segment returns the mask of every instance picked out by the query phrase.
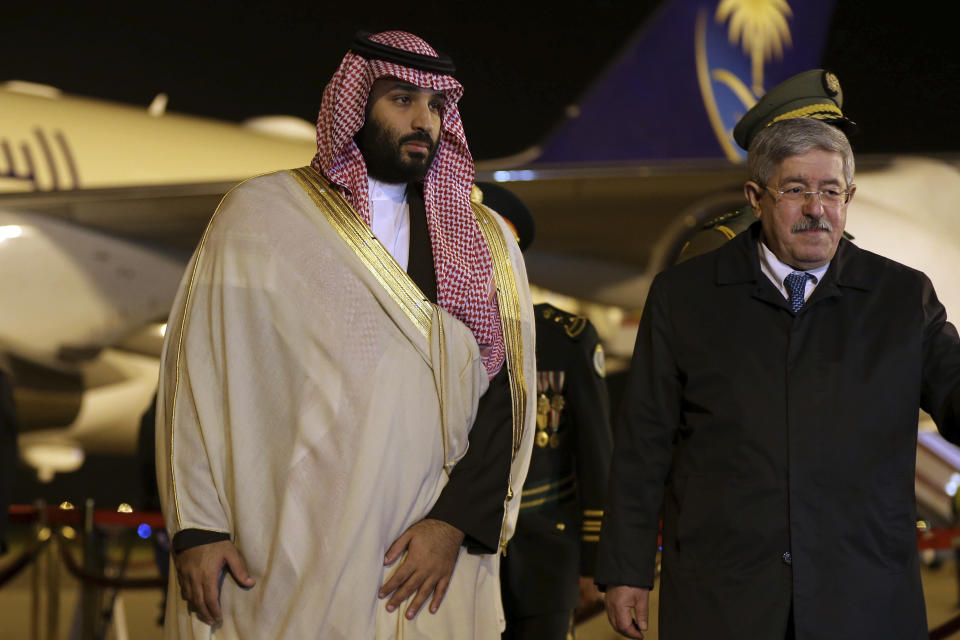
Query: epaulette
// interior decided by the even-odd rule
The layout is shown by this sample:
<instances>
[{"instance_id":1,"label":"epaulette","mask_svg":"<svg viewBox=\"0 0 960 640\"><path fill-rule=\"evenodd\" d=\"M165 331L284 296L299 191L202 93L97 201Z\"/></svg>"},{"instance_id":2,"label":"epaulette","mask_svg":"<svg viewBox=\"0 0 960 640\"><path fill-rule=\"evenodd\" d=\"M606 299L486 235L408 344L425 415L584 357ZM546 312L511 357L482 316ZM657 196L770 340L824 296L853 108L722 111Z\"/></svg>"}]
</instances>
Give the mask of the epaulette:
<instances>
[{"instance_id":1,"label":"epaulette","mask_svg":"<svg viewBox=\"0 0 960 640\"><path fill-rule=\"evenodd\" d=\"M736 210L730 211L715 217L702 223L701 229L705 230L714 228L742 215L742 210Z\"/></svg>"},{"instance_id":2,"label":"epaulette","mask_svg":"<svg viewBox=\"0 0 960 640\"><path fill-rule=\"evenodd\" d=\"M581 336L588 325L588 320L586 317L570 313L555 307L547 303L543 303L535 306L535 311L538 317L545 321L550 326L562 331L571 339L578 340Z\"/></svg>"},{"instance_id":3,"label":"epaulette","mask_svg":"<svg viewBox=\"0 0 960 640\"><path fill-rule=\"evenodd\" d=\"M701 231L715 231L721 233L726 240L733 239L743 228L739 228L742 224L744 228L749 225L750 220L743 218L743 209L738 210L730 211L713 218L703 223L701 227Z\"/></svg>"}]
</instances>

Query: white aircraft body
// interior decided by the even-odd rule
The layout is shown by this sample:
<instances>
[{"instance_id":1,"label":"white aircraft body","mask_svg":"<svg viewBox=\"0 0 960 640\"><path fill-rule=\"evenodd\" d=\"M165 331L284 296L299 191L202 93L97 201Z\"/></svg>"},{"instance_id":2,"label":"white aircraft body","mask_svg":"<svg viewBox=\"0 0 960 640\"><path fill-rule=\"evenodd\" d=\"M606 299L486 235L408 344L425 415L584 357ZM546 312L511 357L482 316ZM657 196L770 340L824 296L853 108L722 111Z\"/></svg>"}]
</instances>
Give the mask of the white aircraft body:
<instances>
[{"instance_id":1,"label":"white aircraft body","mask_svg":"<svg viewBox=\"0 0 960 640\"><path fill-rule=\"evenodd\" d=\"M42 477L79 467L87 453L128 453L134 450L139 422L156 389L162 329L188 257L222 194L233 184L252 175L309 163L315 150L311 124L288 118L264 118L240 125L162 112L156 100L151 110L64 95L52 87L12 81L0 86L0 307L0 356L9 361L16 384L15 397L19 419L21 457L39 469Z\"/></svg>"}]
</instances>

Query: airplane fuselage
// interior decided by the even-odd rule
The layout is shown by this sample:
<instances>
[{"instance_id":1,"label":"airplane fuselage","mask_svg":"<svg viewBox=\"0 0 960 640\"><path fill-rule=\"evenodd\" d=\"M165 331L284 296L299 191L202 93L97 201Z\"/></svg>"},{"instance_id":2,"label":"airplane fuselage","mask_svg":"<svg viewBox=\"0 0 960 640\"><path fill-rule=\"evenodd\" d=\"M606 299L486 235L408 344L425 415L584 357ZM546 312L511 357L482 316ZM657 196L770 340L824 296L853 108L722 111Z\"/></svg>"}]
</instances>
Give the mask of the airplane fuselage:
<instances>
[{"instance_id":1,"label":"airplane fuselage","mask_svg":"<svg viewBox=\"0 0 960 640\"><path fill-rule=\"evenodd\" d=\"M12 85L14 89L0 85L0 112L3 116L0 132L0 193L193 183L237 180L268 171L308 164L315 152L315 142L309 137L281 137L260 132L238 124L172 113L153 115L147 109L62 94L53 88L20 83Z\"/></svg>"}]
</instances>

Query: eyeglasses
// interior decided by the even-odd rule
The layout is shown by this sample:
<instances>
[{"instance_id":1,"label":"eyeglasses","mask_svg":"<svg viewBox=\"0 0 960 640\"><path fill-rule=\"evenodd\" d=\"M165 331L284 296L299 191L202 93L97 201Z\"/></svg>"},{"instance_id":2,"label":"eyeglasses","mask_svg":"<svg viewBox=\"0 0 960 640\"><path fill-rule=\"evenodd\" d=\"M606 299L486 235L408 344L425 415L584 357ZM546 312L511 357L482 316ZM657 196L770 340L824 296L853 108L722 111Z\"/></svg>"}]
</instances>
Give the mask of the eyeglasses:
<instances>
[{"instance_id":1,"label":"eyeglasses","mask_svg":"<svg viewBox=\"0 0 960 640\"><path fill-rule=\"evenodd\" d=\"M793 187L786 189L772 188L766 185L764 188L777 195L777 201L782 200L792 204L797 204L806 203L808 199L814 195L817 195L821 206L827 208L839 206L848 202L850 194L850 190L842 190L835 188L829 188L817 191L805 191L800 187Z\"/></svg>"}]
</instances>

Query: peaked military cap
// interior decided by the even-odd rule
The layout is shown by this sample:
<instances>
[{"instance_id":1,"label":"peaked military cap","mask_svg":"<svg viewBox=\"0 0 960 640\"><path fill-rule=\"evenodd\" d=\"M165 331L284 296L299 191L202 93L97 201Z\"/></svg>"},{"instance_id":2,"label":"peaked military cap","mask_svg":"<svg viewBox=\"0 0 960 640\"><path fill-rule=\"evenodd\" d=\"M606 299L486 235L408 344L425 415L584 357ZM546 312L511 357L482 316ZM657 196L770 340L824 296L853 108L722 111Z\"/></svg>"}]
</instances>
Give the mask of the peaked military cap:
<instances>
[{"instance_id":1,"label":"peaked military cap","mask_svg":"<svg viewBox=\"0 0 960 640\"><path fill-rule=\"evenodd\" d=\"M518 196L498 184L490 182L476 182L471 195L471 200L481 203L495 211L508 221L515 231L517 242L522 252L533 242L535 231L534 220L528 208Z\"/></svg>"},{"instance_id":2,"label":"peaked military cap","mask_svg":"<svg viewBox=\"0 0 960 640\"><path fill-rule=\"evenodd\" d=\"M855 124L842 113L843 96L839 81L833 73L820 69L813 69L795 75L772 88L744 115L734 128L734 139L741 148L747 151L753 139L763 128L778 121L793 118L814 118L836 126L849 135L855 131Z\"/></svg>"}]
</instances>

